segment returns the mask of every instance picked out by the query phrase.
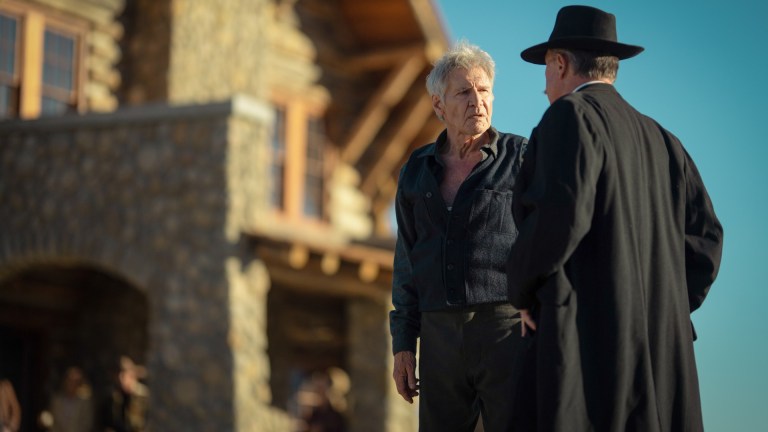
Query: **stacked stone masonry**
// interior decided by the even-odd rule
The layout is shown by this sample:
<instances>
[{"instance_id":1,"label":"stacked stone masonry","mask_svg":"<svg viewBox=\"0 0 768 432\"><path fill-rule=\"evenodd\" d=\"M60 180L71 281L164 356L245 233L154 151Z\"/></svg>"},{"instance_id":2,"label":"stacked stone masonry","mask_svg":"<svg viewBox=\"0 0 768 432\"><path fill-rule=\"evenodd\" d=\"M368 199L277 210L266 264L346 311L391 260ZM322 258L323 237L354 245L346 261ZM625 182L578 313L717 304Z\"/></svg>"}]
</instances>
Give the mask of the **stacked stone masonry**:
<instances>
[{"instance_id":1,"label":"stacked stone masonry","mask_svg":"<svg viewBox=\"0 0 768 432\"><path fill-rule=\"evenodd\" d=\"M265 295L268 285L256 260L243 269L240 246L227 238L225 226L232 222L230 197L238 195L237 178L230 175L228 163L241 157L232 150L252 148L232 142L232 129L247 129L226 103L209 108L168 109L162 113L97 115L0 124L0 210L0 278L39 265L85 263L129 282L149 299L149 342L147 360L151 373L152 401L151 422L154 430L235 430L259 430L264 423L286 426L286 415L269 407L268 363L264 349ZM257 122L249 128L257 132L265 127Z\"/></svg>"}]
</instances>

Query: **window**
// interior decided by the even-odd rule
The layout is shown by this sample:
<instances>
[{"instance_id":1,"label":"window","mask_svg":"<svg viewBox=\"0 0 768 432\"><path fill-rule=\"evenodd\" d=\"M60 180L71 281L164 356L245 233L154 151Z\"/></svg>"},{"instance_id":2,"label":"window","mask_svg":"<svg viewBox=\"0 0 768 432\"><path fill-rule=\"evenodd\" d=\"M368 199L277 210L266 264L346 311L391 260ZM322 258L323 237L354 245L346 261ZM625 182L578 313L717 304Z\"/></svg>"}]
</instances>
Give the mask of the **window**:
<instances>
[{"instance_id":1,"label":"window","mask_svg":"<svg viewBox=\"0 0 768 432\"><path fill-rule=\"evenodd\" d=\"M292 220L304 220L323 221L326 211L325 207L326 183L325 176L328 171L326 136L324 118L319 115L320 110L300 99L289 99L283 98L273 104L275 114L272 127L270 171L271 181L270 199L272 209L282 218Z\"/></svg>"},{"instance_id":2,"label":"window","mask_svg":"<svg viewBox=\"0 0 768 432\"><path fill-rule=\"evenodd\" d=\"M322 118L310 118L308 122L308 128L306 148L306 169L305 173L304 202L303 210L305 215L313 218L322 219L323 214L324 188L324 153L325 131Z\"/></svg>"},{"instance_id":3,"label":"window","mask_svg":"<svg viewBox=\"0 0 768 432\"><path fill-rule=\"evenodd\" d=\"M285 205L285 186L286 164L286 112L284 107L277 107L275 111L275 117L273 127L273 132L271 146L272 151L271 168L272 187L271 194L271 201L273 206L278 209L284 209Z\"/></svg>"},{"instance_id":4,"label":"window","mask_svg":"<svg viewBox=\"0 0 768 432\"><path fill-rule=\"evenodd\" d=\"M75 80L76 72L75 67L76 41L74 37L51 30L46 30L44 38L42 101L41 114L61 114L75 109L76 105Z\"/></svg>"},{"instance_id":5,"label":"window","mask_svg":"<svg viewBox=\"0 0 768 432\"><path fill-rule=\"evenodd\" d=\"M54 115L75 111L79 108L82 91L83 39L88 25L74 18L66 19L59 13L48 13L48 9L27 3L5 0L0 6L0 117L13 117L32 118L42 115Z\"/></svg>"},{"instance_id":6,"label":"window","mask_svg":"<svg viewBox=\"0 0 768 432\"><path fill-rule=\"evenodd\" d=\"M18 110L18 65L17 54L18 50L17 45L19 40L18 33L18 20L14 17L0 13L0 117L7 117Z\"/></svg>"}]
</instances>

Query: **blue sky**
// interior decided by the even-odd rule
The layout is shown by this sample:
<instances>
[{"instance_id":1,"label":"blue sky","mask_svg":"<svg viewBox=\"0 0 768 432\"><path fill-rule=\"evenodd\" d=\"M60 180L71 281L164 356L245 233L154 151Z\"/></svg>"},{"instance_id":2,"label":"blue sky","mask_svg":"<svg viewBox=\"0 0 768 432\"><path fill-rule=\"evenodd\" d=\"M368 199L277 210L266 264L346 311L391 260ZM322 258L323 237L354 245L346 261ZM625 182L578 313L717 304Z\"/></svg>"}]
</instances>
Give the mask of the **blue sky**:
<instances>
[{"instance_id":1,"label":"blue sky","mask_svg":"<svg viewBox=\"0 0 768 432\"><path fill-rule=\"evenodd\" d=\"M595 1L579 3L598 7L616 15L619 41L646 47L645 53L621 63L616 86L619 92L640 111L656 119L681 139L701 172L725 231L724 255L719 276L702 308L692 315L700 339L695 343L706 431L768 431L768 323L764 311L768 306L768 278L764 272L768 267L768 143L766 139L768 93L765 76L768 72L768 0L738 0L718 2L644 0L640 1ZM521 50L548 39L559 8L572 3L550 0L525 1L509 0L435 0L452 40L463 38L482 47L494 57L497 67L493 124L500 130L528 136L548 105L544 90L544 67L525 63L518 57Z\"/></svg>"}]
</instances>

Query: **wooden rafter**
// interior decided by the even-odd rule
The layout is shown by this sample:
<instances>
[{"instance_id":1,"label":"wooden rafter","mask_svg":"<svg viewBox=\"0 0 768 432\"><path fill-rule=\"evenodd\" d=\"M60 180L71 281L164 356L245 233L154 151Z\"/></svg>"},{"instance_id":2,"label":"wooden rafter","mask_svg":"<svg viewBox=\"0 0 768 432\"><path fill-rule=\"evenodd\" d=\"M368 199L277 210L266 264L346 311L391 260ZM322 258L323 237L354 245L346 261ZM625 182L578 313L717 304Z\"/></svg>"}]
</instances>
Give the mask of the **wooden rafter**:
<instances>
[{"instance_id":1,"label":"wooden rafter","mask_svg":"<svg viewBox=\"0 0 768 432\"><path fill-rule=\"evenodd\" d=\"M352 244L332 246L276 239L258 236L255 245L255 254L267 264L270 276L274 282L306 292L346 297L367 297L380 302L388 301L390 292L393 255L391 250Z\"/></svg>"},{"instance_id":2,"label":"wooden rafter","mask_svg":"<svg viewBox=\"0 0 768 432\"><path fill-rule=\"evenodd\" d=\"M412 45L375 50L369 50L364 53L344 59L343 64L343 69L348 72L357 73L380 69L390 68L408 58L413 57L423 56L425 48L422 43Z\"/></svg>"},{"instance_id":3,"label":"wooden rafter","mask_svg":"<svg viewBox=\"0 0 768 432\"><path fill-rule=\"evenodd\" d=\"M447 46L449 45L448 34L439 15L435 13L436 10L431 0L408 0L410 6L427 42L425 53L430 61L434 60L441 56Z\"/></svg>"},{"instance_id":4,"label":"wooden rafter","mask_svg":"<svg viewBox=\"0 0 768 432\"><path fill-rule=\"evenodd\" d=\"M252 240L258 256L282 262L294 269L298 268L302 269L307 267L309 262L316 258L321 257L326 260L339 261L325 269L329 275L338 271L338 265L342 263L356 265L367 262L387 270L391 270L393 255L390 249L355 243L332 244L322 243L315 241L275 238L274 233L260 232L251 232L247 234ZM329 271L330 267L336 270Z\"/></svg>"},{"instance_id":5,"label":"wooden rafter","mask_svg":"<svg viewBox=\"0 0 768 432\"><path fill-rule=\"evenodd\" d=\"M400 102L417 77L422 72L425 62L424 56L410 54L407 58L403 58L401 63L393 69L381 85L369 100L367 105L356 121L343 145L341 158L344 162L354 165L359 159L383 125L386 121L393 106Z\"/></svg>"},{"instance_id":6,"label":"wooden rafter","mask_svg":"<svg viewBox=\"0 0 768 432\"><path fill-rule=\"evenodd\" d=\"M380 183L388 178L401 160L413 140L421 131L425 122L433 114L431 99L425 90L417 88L412 91L421 92L421 96L415 99L398 117L396 121L389 130L387 136L381 138L381 143L375 146L384 150L364 175L361 185L361 191L370 196L374 194Z\"/></svg>"},{"instance_id":7,"label":"wooden rafter","mask_svg":"<svg viewBox=\"0 0 768 432\"><path fill-rule=\"evenodd\" d=\"M394 199L396 192L399 169L407 160L413 150L426 144L434 140L444 128L444 124L438 120L436 115L426 120L420 132L411 142L395 165L395 167L390 171L390 175L380 180L372 198L372 212L376 221L376 230L381 235L385 235L389 233L389 216L388 211Z\"/></svg>"},{"instance_id":8,"label":"wooden rafter","mask_svg":"<svg viewBox=\"0 0 768 432\"><path fill-rule=\"evenodd\" d=\"M308 293L330 296L345 297L364 297L383 304L391 300L391 281L385 281L366 283L362 282L357 274L338 274L331 276L313 272L300 272L272 263L269 271L272 281L290 289Z\"/></svg>"},{"instance_id":9,"label":"wooden rafter","mask_svg":"<svg viewBox=\"0 0 768 432\"><path fill-rule=\"evenodd\" d=\"M24 74L24 85L21 86L20 97L20 116L23 118L33 118L39 116L41 109L42 81L43 48L44 46L43 40L44 34L44 18L42 14L36 11L30 11L25 18L25 22L22 28L24 33L22 37L29 49L24 52L22 70Z\"/></svg>"},{"instance_id":10,"label":"wooden rafter","mask_svg":"<svg viewBox=\"0 0 768 432\"><path fill-rule=\"evenodd\" d=\"M374 229L377 236L384 237L391 236L394 223L390 220L390 207L393 203L394 197L396 195L397 181L397 174L389 176L385 181L381 181L378 193L372 203L372 214L374 218Z\"/></svg>"}]
</instances>

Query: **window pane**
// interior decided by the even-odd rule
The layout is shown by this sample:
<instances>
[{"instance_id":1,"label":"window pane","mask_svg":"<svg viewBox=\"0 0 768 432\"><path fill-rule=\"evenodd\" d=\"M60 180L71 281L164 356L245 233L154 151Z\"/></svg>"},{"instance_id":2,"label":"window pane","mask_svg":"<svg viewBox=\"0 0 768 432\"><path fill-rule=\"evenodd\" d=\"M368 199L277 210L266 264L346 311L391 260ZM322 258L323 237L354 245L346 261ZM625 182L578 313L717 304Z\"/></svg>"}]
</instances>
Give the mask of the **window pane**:
<instances>
[{"instance_id":1,"label":"window pane","mask_svg":"<svg viewBox=\"0 0 768 432\"><path fill-rule=\"evenodd\" d=\"M50 30L46 30L45 34L44 57L44 65L43 84L67 90L73 90L74 86L71 79L67 80L66 75L72 76L74 68L74 38Z\"/></svg>"},{"instance_id":2,"label":"window pane","mask_svg":"<svg viewBox=\"0 0 768 432\"><path fill-rule=\"evenodd\" d=\"M317 218L322 218L323 214L324 180L324 152L325 132L322 119L314 118L309 121L308 125L305 184L304 209L304 215Z\"/></svg>"},{"instance_id":3,"label":"window pane","mask_svg":"<svg viewBox=\"0 0 768 432\"><path fill-rule=\"evenodd\" d=\"M284 204L285 188L284 184L285 174L286 145L285 140L285 109L281 107L276 108L271 146L272 152L272 165L271 172L272 179L271 202L274 207L280 209L284 208Z\"/></svg>"},{"instance_id":4,"label":"window pane","mask_svg":"<svg viewBox=\"0 0 768 432\"><path fill-rule=\"evenodd\" d=\"M12 90L7 86L0 86L0 117L6 117L12 115L12 108L11 110L12 103L11 96Z\"/></svg>"},{"instance_id":5,"label":"window pane","mask_svg":"<svg viewBox=\"0 0 768 432\"><path fill-rule=\"evenodd\" d=\"M42 114L61 114L74 109L75 71L75 38L52 30L46 29L44 39L43 74L43 85Z\"/></svg>"},{"instance_id":6,"label":"window pane","mask_svg":"<svg viewBox=\"0 0 768 432\"><path fill-rule=\"evenodd\" d=\"M6 15L0 14L0 117L8 117L16 114L17 106L16 60L17 46L18 41L17 32L17 19Z\"/></svg>"},{"instance_id":7,"label":"window pane","mask_svg":"<svg viewBox=\"0 0 768 432\"><path fill-rule=\"evenodd\" d=\"M0 72L3 72L11 76L15 76L15 63L17 36L17 23L15 18L0 14Z\"/></svg>"},{"instance_id":8,"label":"window pane","mask_svg":"<svg viewBox=\"0 0 768 432\"><path fill-rule=\"evenodd\" d=\"M69 111L71 107L66 103L60 100L55 99L47 97L43 97L41 110L43 114L52 115L63 114Z\"/></svg>"}]
</instances>

